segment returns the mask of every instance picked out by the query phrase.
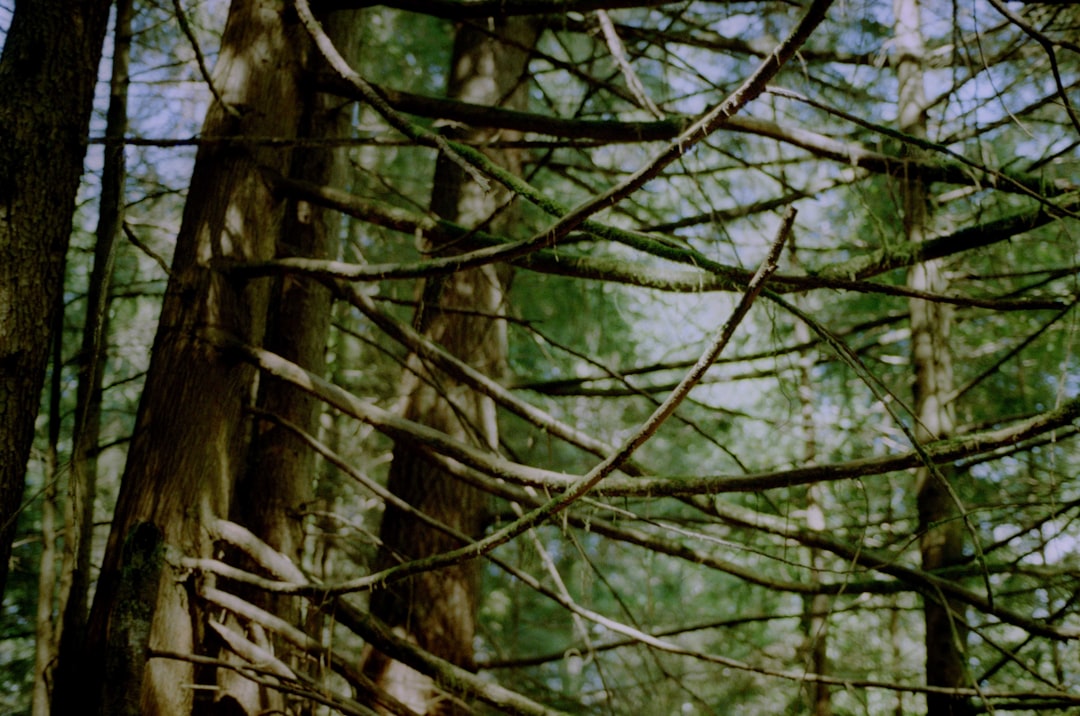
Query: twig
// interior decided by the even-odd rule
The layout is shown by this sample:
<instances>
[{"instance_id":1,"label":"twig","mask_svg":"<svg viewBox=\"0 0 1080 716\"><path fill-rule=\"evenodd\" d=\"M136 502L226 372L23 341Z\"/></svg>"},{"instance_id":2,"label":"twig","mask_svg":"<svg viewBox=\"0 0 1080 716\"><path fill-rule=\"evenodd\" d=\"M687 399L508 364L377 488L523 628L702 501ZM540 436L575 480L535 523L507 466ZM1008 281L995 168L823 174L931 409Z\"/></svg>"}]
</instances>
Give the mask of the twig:
<instances>
[{"instance_id":1,"label":"twig","mask_svg":"<svg viewBox=\"0 0 1080 716\"><path fill-rule=\"evenodd\" d=\"M605 10L596 10L596 15L609 50L619 67L630 91L640 104L656 118L662 120L666 118L664 114L651 99L647 94L643 84L626 57L623 45L609 16Z\"/></svg>"},{"instance_id":2,"label":"twig","mask_svg":"<svg viewBox=\"0 0 1080 716\"><path fill-rule=\"evenodd\" d=\"M583 497L621 466L642 445L655 433L701 379L726 346L770 276L777 269L777 261L794 222L796 211L791 207L783 218L776 237L765 260L750 282L738 305L705 351L679 384L644 423L618 448L586 474L569 483L562 494L475 543L456 549L392 567L374 574L337 584L318 588L322 594L341 594L372 589L418 574L483 556L565 509ZM240 353L244 358L264 367L274 357L265 351L240 344L235 340L207 333L207 337L217 344ZM346 393L341 397L359 412L371 415L380 414L384 432L396 421L374 407L362 403ZM296 585L284 591L297 592L313 591L309 585ZM546 475L549 471L517 466L520 470ZM457 445L458 454L467 455L469 451ZM440 437L436 431L430 431L432 440ZM420 431L422 426L412 425L411 430ZM317 380L312 376L306 376L309 383ZM441 440L446 446L453 447L445 440Z\"/></svg>"},{"instance_id":3,"label":"twig","mask_svg":"<svg viewBox=\"0 0 1080 716\"><path fill-rule=\"evenodd\" d=\"M174 14L183 33L190 43L193 50L200 73L208 86L214 98L228 115L238 119L242 117L240 112L233 106L225 101L213 81L196 37L188 22L180 0L173 0Z\"/></svg>"},{"instance_id":4,"label":"twig","mask_svg":"<svg viewBox=\"0 0 1080 716\"><path fill-rule=\"evenodd\" d=\"M1055 51L1055 45L1061 46L1076 52L1080 53L1080 46L1070 42L1052 40L1018 15L1010 10L1001 0L989 0L990 4L1007 19L1026 34L1040 44L1047 55L1059 97L1074 128L1080 133L1080 120L1077 116L1066 92L1058 64Z\"/></svg>"},{"instance_id":5,"label":"twig","mask_svg":"<svg viewBox=\"0 0 1080 716\"><path fill-rule=\"evenodd\" d=\"M486 176L457 152L444 137L412 123L398 113L390 105L376 90L353 69L338 51L333 42L326 34L321 25L314 16L307 0L295 0L295 7L302 22L325 59L340 76L357 90L368 104L393 127L409 138L436 146L448 159L458 166L487 192L490 188L490 184Z\"/></svg>"},{"instance_id":6,"label":"twig","mask_svg":"<svg viewBox=\"0 0 1080 716\"><path fill-rule=\"evenodd\" d=\"M128 241L157 263L167 276L171 275L170 267L163 257L154 251L145 243L138 238L128 224L125 221L122 225L123 231Z\"/></svg>"}]
</instances>

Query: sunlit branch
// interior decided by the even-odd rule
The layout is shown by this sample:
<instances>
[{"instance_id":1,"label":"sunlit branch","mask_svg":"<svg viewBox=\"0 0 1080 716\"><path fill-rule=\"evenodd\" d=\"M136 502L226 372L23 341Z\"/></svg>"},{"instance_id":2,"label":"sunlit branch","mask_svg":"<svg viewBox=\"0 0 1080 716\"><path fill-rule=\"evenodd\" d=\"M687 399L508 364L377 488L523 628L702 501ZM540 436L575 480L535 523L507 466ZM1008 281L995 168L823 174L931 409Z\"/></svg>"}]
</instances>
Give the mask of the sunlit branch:
<instances>
[{"instance_id":1,"label":"sunlit branch","mask_svg":"<svg viewBox=\"0 0 1080 716\"><path fill-rule=\"evenodd\" d=\"M613 373L619 377L624 378L659 372L684 369L693 364L693 358L625 367L621 367L616 370L585 375L573 378L535 381L521 380L511 386L516 389L525 389L555 395L566 393L571 395L577 387L592 382L607 380L613 377ZM821 337L807 341L752 353L718 358L714 365L727 365L775 359L800 353L821 345ZM844 329L834 331L834 335L841 338L870 331L898 323L907 317L903 314L892 314L861 322ZM876 340L864 348L877 344ZM856 353L863 349L856 348Z\"/></svg>"},{"instance_id":2,"label":"sunlit branch","mask_svg":"<svg viewBox=\"0 0 1080 716\"><path fill-rule=\"evenodd\" d=\"M711 621L706 623L686 625L651 632L652 636L659 638L675 636L705 630L731 628L754 623L801 619L803 614L775 614L771 615L758 615ZM513 669L539 665L564 660L573 647L534 656L525 656L513 659L482 661L477 665L480 670ZM593 651L597 653L623 648L639 646L640 642L630 637L622 640L602 642L593 646Z\"/></svg>"},{"instance_id":3,"label":"sunlit branch","mask_svg":"<svg viewBox=\"0 0 1080 716\"><path fill-rule=\"evenodd\" d=\"M913 164L908 167L906 173L916 173L926 180L963 184L969 182L952 180L947 177L962 177L977 171L977 185L1004 191L1028 195L1053 210L1057 207L1047 201L1047 197L1052 197L1076 190L1076 185L1066 181L1051 182L1037 176L1026 176L1009 170L988 168L943 145L893 129L882 124L869 121L801 94L774 87L769 90L773 94L809 105L876 133L929 152L951 158L955 163L942 164L940 160L918 165Z\"/></svg>"},{"instance_id":4,"label":"sunlit branch","mask_svg":"<svg viewBox=\"0 0 1080 716\"><path fill-rule=\"evenodd\" d=\"M901 141L914 143L948 159L920 159L886 154L859 143L841 139L800 127L791 127L756 117L733 115L717 122L715 129L750 134L772 139L803 149L812 155L881 174L900 176L916 171L929 180L965 186L987 187L1009 192L1022 192L1038 198L1060 194L1074 187L1067 183L1050 184L1035 176L990 169L941 145L905 135L883 125L872 123L799 94L773 87L770 91L836 114L847 121ZM684 117L644 122L607 120L569 119L402 92L379 86L375 88L395 110L415 115L464 122L474 126L503 128L568 138L631 142L663 141L687 133L692 119ZM325 78L321 81L328 91L357 99L367 99L338 78Z\"/></svg>"},{"instance_id":5,"label":"sunlit branch","mask_svg":"<svg viewBox=\"0 0 1080 716\"><path fill-rule=\"evenodd\" d=\"M302 258L286 258L257 262L215 261L213 266L237 275L258 276L287 272L315 277L368 281L442 275L464 268L511 260L523 267L545 273L609 281L678 292L739 291L751 277L749 271L719 263L697 252L646 234L619 229L590 220L583 223L584 229L660 258L697 267L690 271L640 264L630 265L625 260L578 256L539 248L543 244L535 238L511 241L356 196L334 188L317 186L279 177L270 177L279 187L296 195L381 226L438 240L459 241L479 248L451 257L428 259L410 263L364 265ZM778 274L773 280L773 291L785 292L824 288L912 298L999 311L1018 310L1060 310L1066 305L1055 298L1039 299L984 298L942 295L859 279L958 252L997 243L1052 221L1054 216L1040 208L933 239L915 248L900 246L883 249L845 262L825 267L810 275ZM1080 206L1073 200L1064 207Z\"/></svg>"},{"instance_id":6,"label":"sunlit branch","mask_svg":"<svg viewBox=\"0 0 1080 716\"><path fill-rule=\"evenodd\" d=\"M348 716L378 716L378 712L372 710L363 705L330 692L320 687L297 681L285 681L271 671L254 664L239 664L232 661L194 654L177 652L158 648L150 648L147 655L151 659L169 659L183 661L202 666L233 671L238 673L246 679L270 689L301 697L332 708Z\"/></svg>"},{"instance_id":7,"label":"sunlit branch","mask_svg":"<svg viewBox=\"0 0 1080 716\"><path fill-rule=\"evenodd\" d=\"M335 604L335 617L375 647L427 675L452 692L475 697L488 703L505 709L509 713L525 716L554 716L563 713L534 702L508 689L480 678L468 671L427 653L408 640L394 634L373 616L360 610L344 599L338 599ZM243 527L223 520L218 520L207 526L221 539L242 550L264 569L287 583L302 585L308 583L306 576L288 558L276 552ZM193 568L203 569L251 583L249 578L254 576L214 560L195 560L187 559L183 562ZM310 593L325 598L329 594L316 586ZM261 580L268 584L276 584L271 580Z\"/></svg>"},{"instance_id":8,"label":"sunlit branch","mask_svg":"<svg viewBox=\"0 0 1080 716\"><path fill-rule=\"evenodd\" d=\"M602 456L611 452L613 447L559 420L537 407L515 396L513 392L421 334L410 326L394 318L377 307L371 297L347 284L339 284L336 288L348 301L392 338L408 349L453 377L492 399L499 405L544 431L597 456ZM642 470L631 461L627 461L621 469L629 474L640 474Z\"/></svg>"},{"instance_id":9,"label":"sunlit branch","mask_svg":"<svg viewBox=\"0 0 1080 716\"><path fill-rule=\"evenodd\" d=\"M423 145L436 148L483 188L488 188L489 184L484 172L480 171L443 137L430 130L410 122L387 104L375 89L353 70L323 29L321 24L315 17L307 0L293 0L293 4L306 30L323 56L338 75L351 85L375 111L403 135Z\"/></svg>"},{"instance_id":10,"label":"sunlit branch","mask_svg":"<svg viewBox=\"0 0 1080 716\"><path fill-rule=\"evenodd\" d=\"M682 382L622 444L585 475L575 479L557 496L520 518L470 545L386 569L381 572L318 590L328 594L340 594L371 589L416 574L482 556L569 507L592 490L626 461L669 417L720 354L762 290L768 277L776 268L779 254L794 222L795 211L789 210L771 247L769 256L755 275L732 314ZM422 444L431 442L472 462L479 458L489 466L501 464L511 472L550 476L551 472L509 463L497 457L488 457L480 451L452 440L440 432L398 417L357 399L350 394L295 365L264 350L248 346L219 331L205 328L202 337L220 348L310 392L354 417L369 423L395 438L411 440L423 434ZM308 586L294 590L300 594L309 591Z\"/></svg>"},{"instance_id":11,"label":"sunlit branch","mask_svg":"<svg viewBox=\"0 0 1080 716\"><path fill-rule=\"evenodd\" d=\"M625 625L579 605L559 598L527 575L518 572L517 577L526 580L534 588L559 601L563 606L615 633L623 635L649 647L743 670L752 671L779 678L804 678L842 685L905 690L927 693L941 691L933 687L906 686L890 682L845 679L841 677L828 677L800 672L796 677L793 673L753 666L742 662L689 649ZM347 602L338 601L339 615L347 626L369 641L429 675L446 677L447 665L392 634L370 616L357 610ZM221 537L253 554L261 555L263 567L277 572L278 576L299 580L304 576L284 558L258 545L253 537L245 535L242 528L220 521L214 528ZM207 569L224 576L242 577L243 573L211 560L184 560L185 564L192 568ZM920 578L914 582L932 586L949 585L954 592L964 590L913 569L892 568ZM1053 693L1029 694L1028 693L988 694L991 698L1022 698L1026 696L1042 698L1067 698L1067 694ZM753 526L760 528L765 516L747 511L737 513L727 509L724 516L727 520L737 519L734 514L741 514L743 520L750 519ZM1006 612L994 611L995 616L1014 617L1018 622L1005 617L1005 621L1029 628L1034 621ZM491 692L471 694L485 700L492 698ZM870 554L860 550L861 560L873 561ZM1036 623L1036 632L1046 632L1046 628ZM527 710L513 713L552 713ZM506 698L505 690L499 689L499 698ZM1068 638L1056 633L1052 633L1057 638ZM773 526L772 531L780 531L781 527ZM888 571L881 565L876 565L882 571ZM965 592L975 600L980 598Z\"/></svg>"},{"instance_id":12,"label":"sunlit branch","mask_svg":"<svg viewBox=\"0 0 1080 716\"><path fill-rule=\"evenodd\" d=\"M429 654L408 640L398 636L373 616L356 607L346 599L342 598L335 602L335 617L341 623L380 651L432 678L443 687L453 692L470 696L489 704L507 713L522 716L562 716L564 712L544 706L475 674Z\"/></svg>"},{"instance_id":13,"label":"sunlit branch","mask_svg":"<svg viewBox=\"0 0 1080 716\"><path fill-rule=\"evenodd\" d=\"M668 653L676 654L742 671L746 671L782 679L804 682L811 681L849 687L872 688L907 691L918 693L975 693L974 690L953 689L901 684L893 682L825 676L804 671L791 672L752 665L740 661L687 648L665 639L656 637L568 601L561 600L563 607L614 633L630 638L647 647ZM989 698L1046 698L1050 697L1068 699L1080 704L1080 697L1063 692L1025 694L1011 693L1005 694L987 693Z\"/></svg>"},{"instance_id":14,"label":"sunlit branch","mask_svg":"<svg viewBox=\"0 0 1080 716\"><path fill-rule=\"evenodd\" d=\"M366 676L356 668L354 661L341 655L335 650L327 647L289 622L237 596L208 585L201 585L197 595L208 603L225 610L278 635L313 659L322 661L328 657L331 669L344 678L354 687L394 714L405 716L412 713L408 708L374 686Z\"/></svg>"},{"instance_id":15,"label":"sunlit branch","mask_svg":"<svg viewBox=\"0 0 1080 716\"><path fill-rule=\"evenodd\" d=\"M524 243L539 247L552 246L573 230L584 227L603 236L610 229L589 220L591 216L618 203L661 174L664 169L713 133L751 101L762 93L770 80L797 51L823 19L831 0L815 0L791 33L729 97L712 108L681 133L677 138L629 177L604 193L590 199L568 211L511 173L493 163L482 153L470 147L447 142L444 138L409 122L399 115L377 91L348 66L319 27L305 0L296 0L298 9L309 31L337 73L348 83L394 127L422 145L438 148L454 161L467 163L470 176L480 172L499 181L508 189L535 204L556 219L553 224ZM648 238L645 243L656 244L655 240ZM529 253L527 246L522 246L523 253Z\"/></svg>"},{"instance_id":16,"label":"sunlit branch","mask_svg":"<svg viewBox=\"0 0 1080 716\"><path fill-rule=\"evenodd\" d=\"M784 518L771 516L717 500L709 501L705 498L696 498L694 502L705 510L730 524L761 531L795 540L804 545L828 551L857 565L875 570L905 582L922 593L925 598L940 600L942 596L965 603L986 614L997 618L1004 622L1024 629L1033 634L1059 641L1080 639L1080 629L1068 626L1056 627L1044 619L1039 619L992 604L989 599L953 581L902 564L893 555L882 555L863 545L854 546L842 543L819 532L796 527Z\"/></svg>"},{"instance_id":17,"label":"sunlit branch","mask_svg":"<svg viewBox=\"0 0 1080 716\"><path fill-rule=\"evenodd\" d=\"M598 489L599 494L614 496L686 496L756 491L862 477L918 467L924 458L943 463L1004 448L1068 425L1080 417L1080 398L1075 398L1056 409L1006 428L967 435L922 445L922 455L914 451L895 456L859 459L847 462L741 476L668 478L648 477L620 478L609 476ZM562 491L579 483L583 478L513 463L453 440L441 432L401 418L358 399L342 389L266 351L238 344L231 338L207 332L204 337L225 350L253 363L274 376L293 383L331 405L397 439L414 442L422 449L446 455L486 473L518 484Z\"/></svg>"}]
</instances>

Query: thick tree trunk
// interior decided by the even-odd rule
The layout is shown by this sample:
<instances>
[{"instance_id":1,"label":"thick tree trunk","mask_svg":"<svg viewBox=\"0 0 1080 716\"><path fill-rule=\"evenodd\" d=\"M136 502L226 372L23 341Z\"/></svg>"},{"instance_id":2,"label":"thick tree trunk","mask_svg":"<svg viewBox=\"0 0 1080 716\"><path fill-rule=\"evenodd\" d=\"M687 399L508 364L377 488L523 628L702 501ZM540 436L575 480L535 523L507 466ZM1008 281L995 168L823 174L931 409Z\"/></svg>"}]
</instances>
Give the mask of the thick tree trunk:
<instances>
[{"instance_id":1,"label":"thick tree trunk","mask_svg":"<svg viewBox=\"0 0 1080 716\"><path fill-rule=\"evenodd\" d=\"M48 355L49 333L63 281L63 270L84 154L94 87L111 3L106 0L44 0L18 4L5 39L0 68L0 595L5 587L11 548Z\"/></svg>"},{"instance_id":2,"label":"thick tree trunk","mask_svg":"<svg viewBox=\"0 0 1080 716\"><path fill-rule=\"evenodd\" d=\"M390 589L372 594L371 612L430 652L465 668L472 668L478 581L477 562L424 574ZM498 375L504 370L505 352L504 296L505 275L493 265L425 283L416 323L428 336L488 375ZM515 108L524 107L528 49L535 43L537 31L529 19L493 20L491 33L463 25L456 34L449 91L450 98L481 104ZM495 449L498 441L494 403L426 366L423 361L412 355L404 380L405 416L438 429L464 442ZM479 536L484 528L488 497L432 466L408 443L395 446L388 487L411 505L466 534ZM513 212L504 207L510 198L505 190L484 191L450 161L438 161L431 205L437 215L470 226L484 225L498 231L511 226ZM464 710L451 694L442 693L430 679L374 653L364 668L378 685L422 714L456 714ZM460 546L452 538L412 519L394 507L387 507L381 527L382 563L419 558ZM515 150L489 151L490 157L512 171L520 174L522 157ZM473 142L491 138L492 132L472 131L463 136ZM433 254L452 253L451 246L431 246Z\"/></svg>"},{"instance_id":3,"label":"thick tree trunk","mask_svg":"<svg viewBox=\"0 0 1080 716\"><path fill-rule=\"evenodd\" d=\"M244 469L250 424L246 412L255 387L255 370L210 347L199 335L206 330L223 331L255 345L262 341L269 292L266 280L239 284L208 266L218 259L257 260L274 257L284 208L261 173L262 166L287 175L290 154L279 149L239 143L207 145L199 151L177 243L153 353L91 615L87 668L102 663L114 622L122 546L134 524L147 521L160 529L171 554L211 556L214 540L206 526L211 518L227 516L236 478ZM215 103L208 113L203 132L210 136L295 137L301 108L299 88L300 49L308 45L300 27L281 0L233 0L213 81L225 104ZM204 638L204 621L189 590L192 586L184 573L165 568L154 608L150 648L186 653L211 651ZM187 716L192 710L197 678L192 665L180 660L156 658L149 661L142 680L141 707L146 716Z\"/></svg>"},{"instance_id":4,"label":"thick tree trunk","mask_svg":"<svg viewBox=\"0 0 1080 716\"><path fill-rule=\"evenodd\" d=\"M292 430L270 421L256 421L247 469L238 485L232 518L299 566L304 545L304 511L312 507L315 460L312 451ZM331 318L332 294L324 284L312 279L287 276L274 279L264 347L317 374L324 372L326 346ZM280 244L289 255L330 259L337 257L341 230L341 214L304 201L291 200L287 202ZM321 402L279 378L265 377L259 384L258 409L282 418L316 436ZM313 139L331 139L349 136L352 105L332 96L316 92L313 82L303 90L300 136ZM341 148L327 145L313 145L295 150L292 177L320 185L343 186L346 166ZM281 696L223 669L218 680L252 714L268 708L282 708ZM353 58L358 17L357 12L333 12L322 25L347 61ZM300 624L300 599L244 589L246 599L293 624ZM284 643L277 643L276 654L286 662ZM307 659L297 659L292 666L301 671ZM318 68L321 57L312 55L311 63Z\"/></svg>"},{"instance_id":5,"label":"thick tree trunk","mask_svg":"<svg viewBox=\"0 0 1080 716\"><path fill-rule=\"evenodd\" d=\"M912 299L909 310L914 378L913 397L917 421L915 436L921 441L947 438L954 430L953 408L947 401L953 385L950 346L951 308L944 304ZM934 570L953 565L963 558L963 525L947 486L927 469L919 469L916 475L922 561L925 570ZM925 137L926 127L920 7L917 0L895 0L899 130L915 136ZM965 629L961 619L963 608L961 604L927 598L924 604L927 685L956 688L966 685L965 652ZM909 242L925 241L929 219L927 190L920 175L905 176L902 189L905 233ZM914 266L908 273L908 285L917 290L941 293L944 285L939 262L931 261ZM938 694L927 695L928 713L932 716L966 713L967 699ZM953 477L945 470L944 479Z\"/></svg>"}]
</instances>

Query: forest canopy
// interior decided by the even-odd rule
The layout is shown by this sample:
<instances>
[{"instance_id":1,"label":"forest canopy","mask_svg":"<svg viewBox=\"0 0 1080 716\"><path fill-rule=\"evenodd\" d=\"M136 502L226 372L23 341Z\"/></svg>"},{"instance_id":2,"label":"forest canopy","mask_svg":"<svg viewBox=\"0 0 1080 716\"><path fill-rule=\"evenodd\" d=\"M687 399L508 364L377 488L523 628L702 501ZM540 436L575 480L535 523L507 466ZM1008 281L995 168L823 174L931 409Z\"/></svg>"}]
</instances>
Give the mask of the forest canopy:
<instances>
[{"instance_id":1,"label":"forest canopy","mask_svg":"<svg viewBox=\"0 0 1080 716\"><path fill-rule=\"evenodd\" d=\"M1080 708L1080 357L1080 2L896 1L426 0L350 3L301 0L0 2L0 589L0 712L15 714L692 714L1073 713Z\"/></svg>"}]
</instances>

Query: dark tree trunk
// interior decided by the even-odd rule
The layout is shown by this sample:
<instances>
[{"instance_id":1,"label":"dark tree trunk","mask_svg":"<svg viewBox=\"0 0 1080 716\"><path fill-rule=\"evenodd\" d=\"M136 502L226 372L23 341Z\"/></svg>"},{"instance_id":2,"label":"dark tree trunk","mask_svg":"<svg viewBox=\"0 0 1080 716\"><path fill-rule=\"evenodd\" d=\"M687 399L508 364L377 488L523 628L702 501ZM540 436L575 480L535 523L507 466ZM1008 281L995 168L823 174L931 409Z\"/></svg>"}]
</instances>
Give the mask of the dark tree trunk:
<instances>
[{"instance_id":1,"label":"dark tree trunk","mask_svg":"<svg viewBox=\"0 0 1080 716\"><path fill-rule=\"evenodd\" d=\"M44 0L18 4L5 40L0 67L0 595L5 587L9 560L48 355L49 334L63 282L63 267L68 245L96 78L111 3L104 0Z\"/></svg>"},{"instance_id":2,"label":"dark tree trunk","mask_svg":"<svg viewBox=\"0 0 1080 716\"><path fill-rule=\"evenodd\" d=\"M244 468L250 425L247 413L255 386L255 370L211 347L200 335L209 331L226 333L256 345L262 341L269 294L267 281L240 283L209 267L212 260L259 260L274 257L284 208L262 174L262 167L288 174L289 152L239 143L207 145L198 152L153 352L91 616L86 664L89 691L101 681L92 666L103 663L115 613L122 545L133 525L146 521L160 528L171 553L202 557L213 555L214 537L207 527L215 518L227 516L235 481ZM233 0L213 81L225 104L215 103L208 113L203 132L212 136L295 137L299 120L299 48L308 46L301 27L281 0ZM150 648L185 653L209 653L203 618L191 591L196 585L179 570L165 568L153 613ZM141 704L146 716L183 716L208 707L193 703L195 671L188 662L157 657L148 661L142 681Z\"/></svg>"},{"instance_id":3,"label":"dark tree trunk","mask_svg":"<svg viewBox=\"0 0 1080 716\"><path fill-rule=\"evenodd\" d=\"M478 582L477 562L473 562L418 576L391 589L372 594L372 612L393 627L404 630L420 647L457 665L472 669ZM428 336L488 375L499 376L505 360L504 287L504 270L489 266L426 282L416 320L418 327ZM528 51L536 41L536 29L528 19L495 20L492 33L462 26L455 37L449 97L479 104L516 108L524 105ZM494 403L427 366L413 355L404 378L405 417L439 429L461 441L495 450L498 441ZM413 446L400 442L395 448L388 487L409 504L467 535L480 536L487 516L488 497L428 463ZM511 197L503 190L485 192L454 164L441 158L437 165L431 207L439 216L470 226L509 230L514 212L505 206ZM441 693L432 681L381 655L373 653L365 668L377 684L422 714L456 714L464 711L452 695ZM381 524L382 564L423 557L459 546L455 540L388 505ZM489 151L490 156L510 171L520 174L522 158L515 150ZM492 137L490 131L471 131L464 136L475 142ZM430 246L434 254L452 253L451 246Z\"/></svg>"}]
</instances>

